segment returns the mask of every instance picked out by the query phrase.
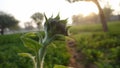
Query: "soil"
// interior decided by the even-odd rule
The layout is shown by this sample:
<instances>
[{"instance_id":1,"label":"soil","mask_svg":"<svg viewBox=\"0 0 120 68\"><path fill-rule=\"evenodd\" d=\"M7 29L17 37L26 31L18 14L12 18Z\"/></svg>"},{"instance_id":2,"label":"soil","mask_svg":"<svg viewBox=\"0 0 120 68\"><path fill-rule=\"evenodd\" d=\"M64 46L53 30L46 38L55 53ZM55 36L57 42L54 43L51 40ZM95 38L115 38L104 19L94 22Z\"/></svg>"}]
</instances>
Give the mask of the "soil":
<instances>
[{"instance_id":1,"label":"soil","mask_svg":"<svg viewBox=\"0 0 120 68\"><path fill-rule=\"evenodd\" d=\"M75 40L67 40L67 47L68 51L71 55L69 66L69 67L76 68L84 68L84 65L80 63L79 63L82 58L83 57L79 54L78 53L77 51L76 53L76 45ZM78 63L78 61L79 61L79 62Z\"/></svg>"},{"instance_id":2,"label":"soil","mask_svg":"<svg viewBox=\"0 0 120 68\"><path fill-rule=\"evenodd\" d=\"M68 66L71 68L97 68L94 64L88 64L87 67L85 67L87 66L83 64L83 62L85 58L85 57L81 52L77 52L77 46L75 40L71 39L73 40L67 40L67 46L66 46L68 51L71 55L70 62Z\"/></svg>"}]
</instances>

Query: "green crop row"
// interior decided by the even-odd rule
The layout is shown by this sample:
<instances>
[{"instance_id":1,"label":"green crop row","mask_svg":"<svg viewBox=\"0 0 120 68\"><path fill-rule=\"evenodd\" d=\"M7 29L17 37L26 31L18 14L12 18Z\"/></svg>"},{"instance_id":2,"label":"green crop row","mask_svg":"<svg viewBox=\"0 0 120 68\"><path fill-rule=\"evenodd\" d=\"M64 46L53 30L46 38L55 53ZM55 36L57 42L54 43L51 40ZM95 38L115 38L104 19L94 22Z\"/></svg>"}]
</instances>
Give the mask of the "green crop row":
<instances>
[{"instance_id":1,"label":"green crop row","mask_svg":"<svg viewBox=\"0 0 120 68\"><path fill-rule=\"evenodd\" d=\"M22 34L14 34L10 35L0 35L0 45L4 44L13 43L20 43L20 35Z\"/></svg>"},{"instance_id":2,"label":"green crop row","mask_svg":"<svg viewBox=\"0 0 120 68\"><path fill-rule=\"evenodd\" d=\"M33 68L32 60L31 59L19 56L18 53L28 52L29 53L33 53L24 47L24 46L20 38L20 36L23 34L12 34L10 35L4 35L2 36L1 34L0 39L0 68ZM67 51L65 44L65 42L63 43L63 41L59 42L61 41L57 41L53 43L48 47L47 53L49 54L46 55L45 64L45 68L53 68L53 66L57 64L60 65L68 65L70 56L68 52ZM37 40L37 37L35 37L33 38ZM61 44L62 42L63 44Z\"/></svg>"},{"instance_id":3,"label":"green crop row","mask_svg":"<svg viewBox=\"0 0 120 68\"><path fill-rule=\"evenodd\" d=\"M74 35L74 37L77 43L77 51L82 53L85 57L83 61L84 64L87 65L92 63L93 64L97 65L97 68L120 68L120 32L112 32L107 33L90 33L82 34Z\"/></svg>"}]
</instances>

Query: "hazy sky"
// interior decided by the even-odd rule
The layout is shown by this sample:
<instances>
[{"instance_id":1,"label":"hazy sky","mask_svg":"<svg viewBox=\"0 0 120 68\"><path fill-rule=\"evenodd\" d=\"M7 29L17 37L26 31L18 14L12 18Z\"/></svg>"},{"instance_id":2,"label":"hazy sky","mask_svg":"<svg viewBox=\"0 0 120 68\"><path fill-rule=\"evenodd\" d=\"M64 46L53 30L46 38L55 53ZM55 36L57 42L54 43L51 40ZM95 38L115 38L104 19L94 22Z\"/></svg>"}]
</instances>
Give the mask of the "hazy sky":
<instances>
[{"instance_id":1,"label":"hazy sky","mask_svg":"<svg viewBox=\"0 0 120 68\"><path fill-rule=\"evenodd\" d=\"M52 15L52 14L55 15L53 16L58 15L56 14L60 12L60 16L63 18L70 18L72 15L81 13L85 15L90 14L88 13L93 12L98 13L98 11L94 3L79 2L73 3L71 4L64 0L0 0L0 11L2 11L12 14L16 18L22 22L30 21L30 17L33 13L38 12L45 13L48 17ZM114 13L118 13L119 10L120 12L120 5L119 7L120 0L109 0L110 3L112 7L113 8L117 11ZM106 1L108 0L103 0Z\"/></svg>"}]
</instances>

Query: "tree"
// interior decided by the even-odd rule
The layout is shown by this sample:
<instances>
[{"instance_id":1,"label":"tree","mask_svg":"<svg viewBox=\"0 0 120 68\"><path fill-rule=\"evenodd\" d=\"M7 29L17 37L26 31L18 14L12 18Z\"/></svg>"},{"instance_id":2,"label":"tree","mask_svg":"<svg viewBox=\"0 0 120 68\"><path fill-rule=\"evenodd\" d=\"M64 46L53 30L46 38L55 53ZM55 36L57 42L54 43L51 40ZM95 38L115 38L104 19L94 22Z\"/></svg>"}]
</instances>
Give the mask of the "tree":
<instances>
[{"instance_id":1,"label":"tree","mask_svg":"<svg viewBox=\"0 0 120 68\"><path fill-rule=\"evenodd\" d=\"M72 16L72 20L73 24L77 25L81 24L92 23L98 23L99 21L99 16L95 13L93 12L88 15L86 16L83 16L83 14L74 15Z\"/></svg>"},{"instance_id":2,"label":"tree","mask_svg":"<svg viewBox=\"0 0 120 68\"><path fill-rule=\"evenodd\" d=\"M9 28L14 27L18 25L19 21L17 20L12 16L6 13L0 11L0 32L3 36L4 32L4 30L5 28Z\"/></svg>"},{"instance_id":3,"label":"tree","mask_svg":"<svg viewBox=\"0 0 120 68\"><path fill-rule=\"evenodd\" d=\"M72 21L73 23L72 24L76 25L83 24L85 19L84 18L83 14L78 14L80 15L73 15L72 17Z\"/></svg>"},{"instance_id":4,"label":"tree","mask_svg":"<svg viewBox=\"0 0 120 68\"><path fill-rule=\"evenodd\" d=\"M35 21L35 22L37 25L37 26L39 30L42 24L42 22L44 18L42 13L37 12L35 13L30 17Z\"/></svg>"},{"instance_id":5,"label":"tree","mask_svg":"<svg viewBox=\"0 0 120 68\"><path fill-rule=\"evenodd\" d=\"M103 11L98 1L99 0L66 0L71 3L73 2L82 1L91 1L96 4L97 8L98 8L101 21L103 27L103 31L106 32L108 31L107 22Z\"/></svg>"},{"instance_id":6,"label":"tree","mask_svg":"<svg viewBox=\"0 0 120 68\"><path fill-rule=\"evenodd\" d=\"M98 23L99 22L99 18L98 14L97 14L93 12L91 13L87 16L84 18L88 21L85 22L90 23Z\"/></svg>"},{"instance_id":7,"label":"tree","mask_svg":"<svg viewBox=\"0 0 120 68\"><path fill-rule=\"evenodd\" d=\"M16 30L20 30L22 28L18 25L16 25L8 28L12 31Z\"/></svg>"},{"instance_id":8,"label":"tree","mask_svg":"<svg viewBox=\"0 0 120 68\"><path fill-rule=\"evenodd\" d=\"M112 7L110 5L107 1L107 3L103 9L103 11L105 15L107 21L109 21L110 17L111 17L112 13L114 10L110 8Z\"/></svg>"},{"instance_id":9,"label":"tree","mask_svg":"<svg viewBox=\"0 0 120 68\"><path fill-rule=\"evenodd\" d=\"M120 19L120 10L118 13L119 21ZM119 6L120 8L120 4L119 2Z\"/></svg>"},{"instance_id":10,"label":"tree","mask_svg":"<svg viewBox=\"0 0 120 68\"><path fill-rule=\"evenodd\" d=\"M25 29L30 30L34 28L32 25L32 22L25 22L24 25L25 25Z\"/></svg>"}]
</instances>

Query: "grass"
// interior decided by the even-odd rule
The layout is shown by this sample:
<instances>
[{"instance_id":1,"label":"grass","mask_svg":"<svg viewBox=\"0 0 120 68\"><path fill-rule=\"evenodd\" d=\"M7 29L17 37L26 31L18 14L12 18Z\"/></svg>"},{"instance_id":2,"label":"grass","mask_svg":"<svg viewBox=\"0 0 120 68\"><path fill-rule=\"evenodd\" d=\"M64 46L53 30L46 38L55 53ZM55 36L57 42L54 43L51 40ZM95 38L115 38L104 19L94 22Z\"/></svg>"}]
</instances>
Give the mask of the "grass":
<instances>
[{"instance_id":1,"label":"grass","mask_svg":"<svg viewBox=\"0 0 120 68\"><path fill-rule=\"evenodd\" d=\"M85 24L79 25L75 26L77 25L71 27L70 30L71 34L75 34L84 33L88 32L86 33L91 32L103 32L101 23L96 23L98 24ZM120 32L120 26L119 28L120 24L120 21L116 21L112 22L108 22L108 26L109 32L114 32L112 31L116 32Z\"/></svg>"},{"instance_id":2,"label":"grass","mask_svg":"<svg viewBox=\"0 0 120 68\"><path fill-rule=\"evenodd\" d=\"M112 32L120 32L120 21L116 21L114 22L110 22L108 23L108 27L111 33Z\"/></svg>"}]
</instances>

